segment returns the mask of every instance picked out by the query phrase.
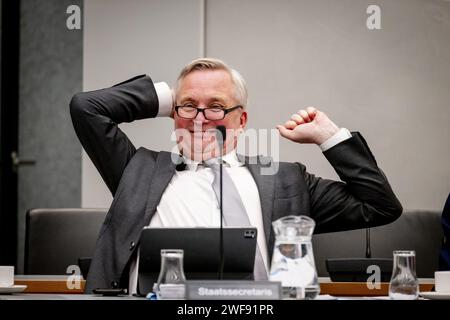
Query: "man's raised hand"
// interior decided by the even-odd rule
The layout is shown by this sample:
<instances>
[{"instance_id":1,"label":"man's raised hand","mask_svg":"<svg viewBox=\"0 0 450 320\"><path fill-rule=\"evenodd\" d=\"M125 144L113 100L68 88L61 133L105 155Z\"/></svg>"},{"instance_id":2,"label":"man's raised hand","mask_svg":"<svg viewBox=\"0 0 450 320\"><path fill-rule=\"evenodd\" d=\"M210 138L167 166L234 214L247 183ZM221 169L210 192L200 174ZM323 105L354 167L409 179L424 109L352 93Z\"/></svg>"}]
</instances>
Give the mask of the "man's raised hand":
<instances>
[{"instance_id":1,"label":"man's raised hand","mask_svg":"<svg viewBox=\"0 0 450 320\"><path fill-rule=\"evenodd\" d=\"M282 136L297 143L314 143L320 145L339 131L339 127L329 119L327 115L313 107L309 107L304 110L303 109L292 115L290 119L283 125L277 125L277 128Z\"/></svg>"}]
</instances>

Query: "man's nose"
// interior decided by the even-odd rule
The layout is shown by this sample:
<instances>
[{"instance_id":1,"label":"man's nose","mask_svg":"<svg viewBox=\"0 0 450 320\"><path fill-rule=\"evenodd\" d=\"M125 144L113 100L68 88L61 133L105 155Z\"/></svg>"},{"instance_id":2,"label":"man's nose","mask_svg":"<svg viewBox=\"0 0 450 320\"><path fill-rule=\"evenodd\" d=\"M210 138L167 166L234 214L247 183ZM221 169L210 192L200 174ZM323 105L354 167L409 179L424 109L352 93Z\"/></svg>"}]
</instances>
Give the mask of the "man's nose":
<instances>
[{"instance_id":1,"label":"man's nose","mask_svg":"<svg viewBox=\"0 0 450 320\"><path fill-rule=\"evenodd\" d=\"M203 123L208 121L205 117L203 112L201 112L205 109L201 109L197 114L197 115L194 119L195 122L199 122Z\"/></svg>"}]
</instances>

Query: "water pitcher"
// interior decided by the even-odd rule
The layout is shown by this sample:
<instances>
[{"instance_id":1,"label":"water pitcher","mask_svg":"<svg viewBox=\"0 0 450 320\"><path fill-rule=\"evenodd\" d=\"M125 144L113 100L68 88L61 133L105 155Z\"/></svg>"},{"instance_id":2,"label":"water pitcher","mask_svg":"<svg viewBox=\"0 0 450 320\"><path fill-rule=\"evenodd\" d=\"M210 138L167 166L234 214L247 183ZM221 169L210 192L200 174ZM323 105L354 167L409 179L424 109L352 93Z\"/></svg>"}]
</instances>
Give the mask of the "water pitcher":
<instances>
[{"instance_id":1,"label":"water pitcher","mask_svg":"<svg viewBox=\"0 0 450 320\"><path fill-rule=\"evenodd\" d=\"M272 281L282 281L283 299L313 299L318 295L320 291L311 240L315 225L314 220L306 216L295 216L291 215L279 219L273 222L273 227L276 237L269 278Z\"/></svg>"}]
</instances>

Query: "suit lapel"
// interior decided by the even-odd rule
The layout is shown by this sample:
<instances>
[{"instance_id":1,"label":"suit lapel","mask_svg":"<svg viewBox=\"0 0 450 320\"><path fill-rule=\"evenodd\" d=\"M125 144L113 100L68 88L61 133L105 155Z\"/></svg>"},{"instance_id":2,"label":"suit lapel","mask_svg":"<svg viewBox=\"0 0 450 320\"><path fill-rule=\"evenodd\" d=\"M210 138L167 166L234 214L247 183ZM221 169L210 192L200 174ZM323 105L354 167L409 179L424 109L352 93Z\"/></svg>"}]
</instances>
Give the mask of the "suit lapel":
<instances>
[{"instance_id":1,"label":"suit lapel","mask_svg":"<svg viewBox=\"0 0 450 320\"><path fill-rule=\"evenodd\" d=\"M273 209L274 198L275 188L275 174L267 175L262 175L261 170L262 166L259 158L254 157L250 158L237 155L241 162L243 161L249 170L251 174L254 179L258 189L261 205L263 219L264 231L267 245L270 245L271 228ZM266 161L263 162L265 165Z\"/></svg>"},{"instance_id":2,"label":"suit lapel","mask_svg":"<svg viewBox=\"0 0 450 320\"><path fill-rule=\"evenodd\" d=\"M150 186L150 190L145 212L145 225L149 224L152 217L156 210L156 208L160 201L163 193L168 185L173 176L175 172L176 165L172 159L172 155L177 156L169 152L161 151L158 156L151 181Z\"/></svg>"}]
</instances>

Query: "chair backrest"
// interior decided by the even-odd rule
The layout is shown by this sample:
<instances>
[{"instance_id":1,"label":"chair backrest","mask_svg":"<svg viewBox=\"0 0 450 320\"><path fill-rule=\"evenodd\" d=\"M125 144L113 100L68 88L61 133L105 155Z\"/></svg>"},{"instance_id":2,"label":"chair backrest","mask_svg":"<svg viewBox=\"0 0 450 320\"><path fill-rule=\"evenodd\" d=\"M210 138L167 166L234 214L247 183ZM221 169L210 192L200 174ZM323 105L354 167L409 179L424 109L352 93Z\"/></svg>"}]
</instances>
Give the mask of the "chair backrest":
<instances>
[{"instance_id":1,"label":"chair backrest","mask_svg":"<svg viewBox=\"0 0 450 320\"><path fill-rule=\"evenodd\" d=\"M108 209L57 208L53 209L40 208L27 211L26 230L25 263L24 269L25 274L58 275L66 274L68 266L78 264L78 259L84 257L92 257L95 247L99 231L102 225Z\"/></svg>"},{"instance_id":2,"label":"chair backrest","mask_svg":"<svg viewBox=\"0 0 450 320\"><path fill-rule=\"evenodd\" d=\"M371 249L373 258L393 258L392 254L394 250L415 250L416 254L416 269L418 277L423 278L434 278L434 271L438 270L439 253L443 237L440 218L441 218L441 212L435 211L422 211L416 210L404 212L400 218L392 223L381 227L371 228ZM365 229L313 235L313 247L318 275L324 277L329 277L325 263L326 258L364 258L366 242L365 237Z\"/></svg>"}]
</instances>

